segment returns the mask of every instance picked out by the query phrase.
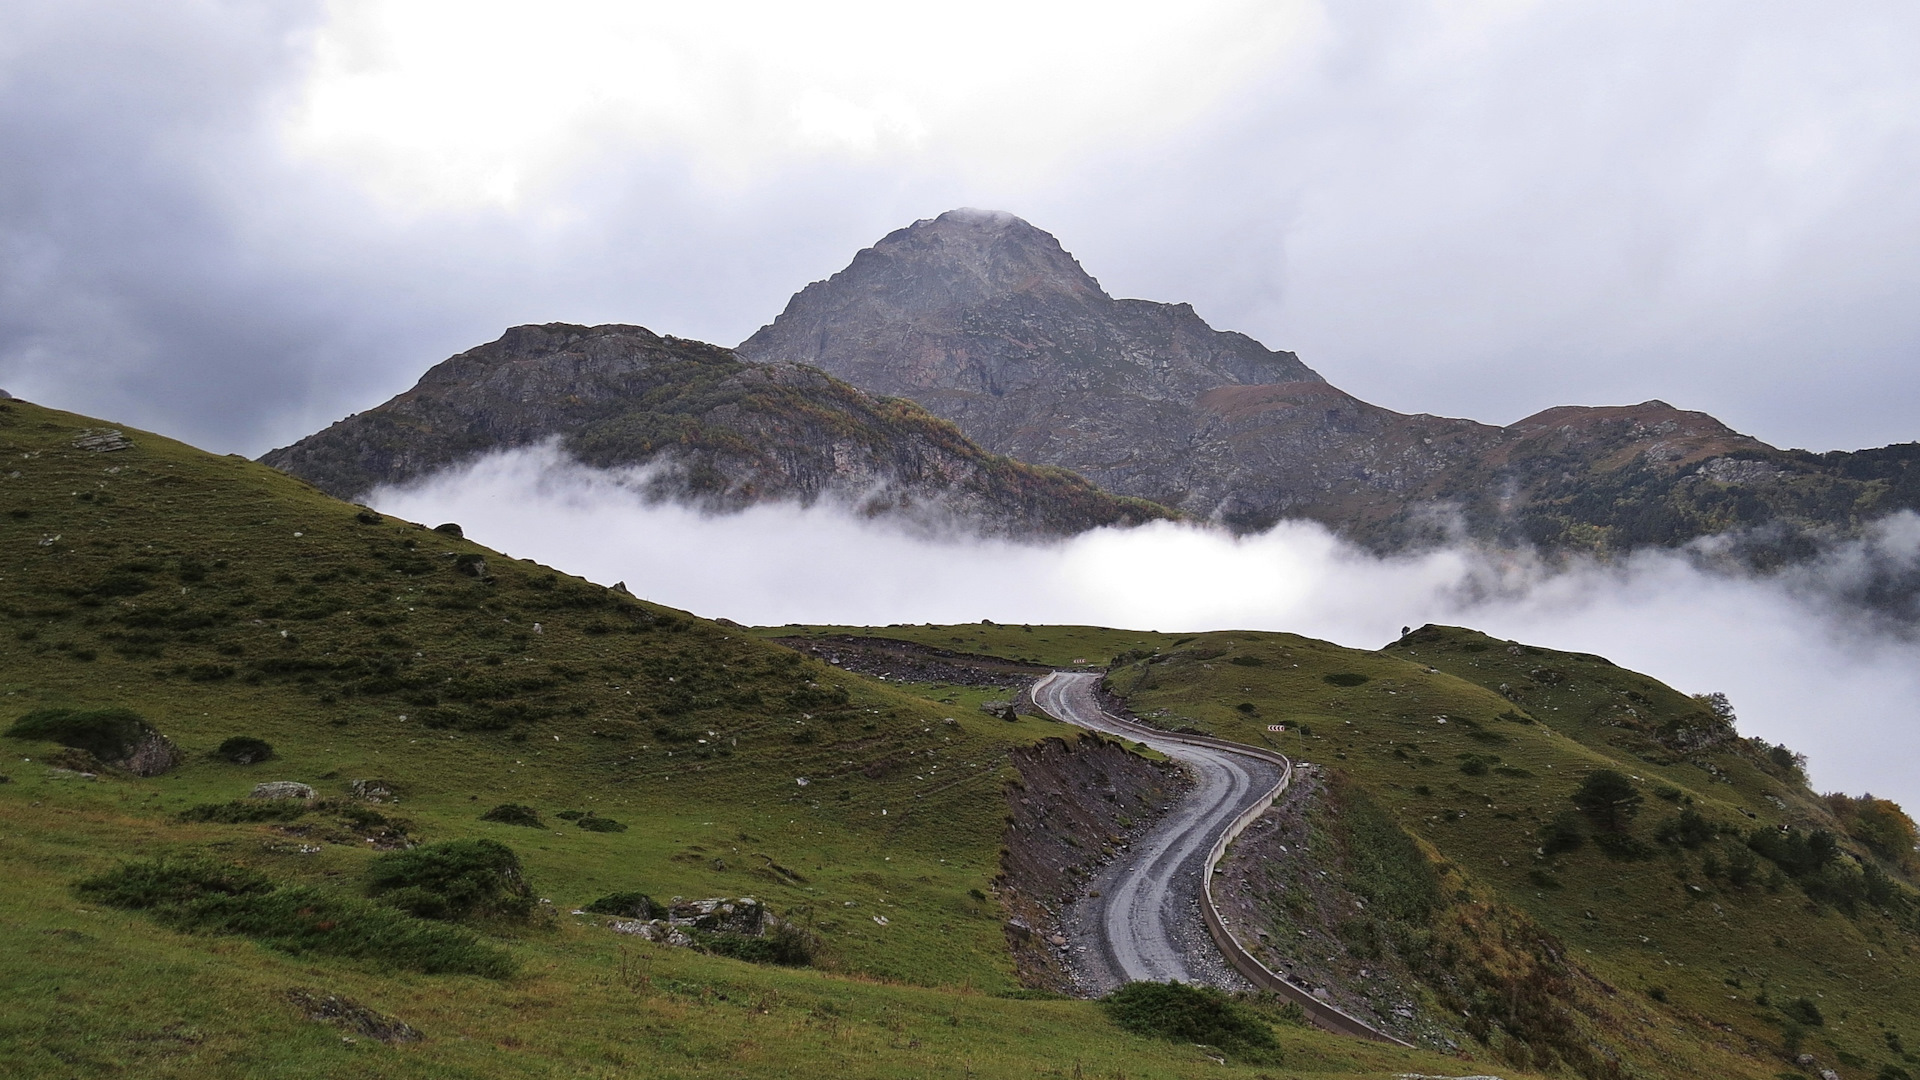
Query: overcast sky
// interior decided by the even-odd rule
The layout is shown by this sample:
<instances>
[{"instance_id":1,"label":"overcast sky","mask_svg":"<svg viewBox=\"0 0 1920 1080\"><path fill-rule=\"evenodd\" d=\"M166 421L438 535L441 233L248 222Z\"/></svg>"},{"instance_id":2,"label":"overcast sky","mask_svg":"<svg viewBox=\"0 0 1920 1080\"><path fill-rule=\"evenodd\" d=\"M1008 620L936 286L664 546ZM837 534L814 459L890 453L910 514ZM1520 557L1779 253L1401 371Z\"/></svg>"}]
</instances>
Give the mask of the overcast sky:
<instances>
[{"instance_id":1,"label":"overcast sky","mask_svg":"<svg viewBox=\"0 0 1920 1080\"><path fill-rule=\"evenodd\" d=\"M1317 2L889 3L286 3L14 1L0 6L0 386L33 399L163 431L217 451L263 452L406 388L429 365L521 321L620 321L732 345L887 230L962 204L1010 210L1055 233L1113 293L1192 303L1214 323L1292 350L1338 385L1387 406L1505 423L1552 404L1662 400L1705 410L1774 443L1824 449L1920 439L1920 7L1904 2Z\"/></svg>"}]
</instances>

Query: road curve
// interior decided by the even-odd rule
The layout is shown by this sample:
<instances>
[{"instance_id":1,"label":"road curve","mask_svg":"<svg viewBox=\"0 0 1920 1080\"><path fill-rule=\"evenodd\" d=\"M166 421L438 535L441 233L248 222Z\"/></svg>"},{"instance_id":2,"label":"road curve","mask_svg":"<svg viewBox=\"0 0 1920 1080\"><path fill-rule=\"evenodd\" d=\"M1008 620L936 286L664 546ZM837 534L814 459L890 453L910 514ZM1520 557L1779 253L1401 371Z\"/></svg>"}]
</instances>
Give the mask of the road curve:
<instances>
[{"instance_id":1,"label":"road curve","mask_svg":"<svg viewBox=\"0 0 1920 1080\"><path fill-rule=\"evenodd\" d=\"M1272 972L1236 942L1211 897L1211 874L1231 841L1266 810L1291 781L1292 762L1282 755L1209 738L1164 732L1115 717L1100 707L1094 695L1101 676L1093 673L1055 672L1039 679L1030 690L1035 705L1057 720L1147 745L1186 766L1197 784L1103 881L1100 895L1081 902L1089 906L1083 920L1097 930L1096 955L1088 957L1096 982L1115 984L1126 981L1222 982L1221 959L1255 986L1276 991L1299 1003L1310 1021L1328 1030L1406 1045L1306 992Z\"/></svg>"}]
</instances>

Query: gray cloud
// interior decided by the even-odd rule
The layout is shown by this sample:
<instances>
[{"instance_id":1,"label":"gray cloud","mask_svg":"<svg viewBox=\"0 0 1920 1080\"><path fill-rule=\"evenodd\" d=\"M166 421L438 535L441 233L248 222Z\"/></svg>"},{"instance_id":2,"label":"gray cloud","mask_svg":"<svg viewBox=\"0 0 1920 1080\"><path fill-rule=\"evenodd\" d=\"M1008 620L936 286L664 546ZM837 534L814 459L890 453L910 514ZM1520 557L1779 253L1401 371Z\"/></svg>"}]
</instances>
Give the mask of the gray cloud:
<instances>
[{"instance_id":1,"label":"gray cloud","mask_svg":"<svg viewBox=\"0 0 1920 1080\"><path fill-rule=\"evenodd\" d=\"M1726 691L1740 710L1742 732L1784 742L1810 756L1812 780L1824 789L1865 790L1920 806L1920 784L1909 764L1920 751L1920 641L1882 633L1843 601L1869 561L1920 559L1920 520L1905 517L1871 542L1793 578L1761 580L1710 569L1683 553L1647 553L1619 566L1580 565L1550 571L1519 556L1454 549L1408 558L1378 559L1345 545L1314 525L1284 525L1262 536L1238 539L1205 527L1166 525L1099 531L1053 545L935 539L830 508L768 505L727 517L646 502L631 479L570 464L549 448L493 455L415 487L377 491L369 500L385 512L428 523L455 520L475 540L696 612L754 624L1000 621L1107 625L1177 632L1236 628L1291 631L1368 649L1395 639L1401 626L1436 622L1474 626L1497 636L1599 654L1689 692Z\"/></svg>"},{"instance_id":2,"label":"gray cloud","mask_svg":"<svg viewBox=\"0 0 1920 1080\"><path fill-rule=\"evenodd\" d=\"M796 287L829 273L886 230L957 204L1005 206L1054 231L1117 293L1194 302L1217 323L1295 350L1340 385L1392 407L1506 421L1554 403L1663 399L1710 411L1771 441L1827 448L1918 438L1920 311L1920 192L1908 181L1920 160L1920 14L1893 2L1822 8L1768 0L1686 6L1586 3L1448 9L1407 3L1328 7L1323 31L1195 122L1048 169L965 172L937 145L888 153L771 156L719 182L687 146L606 138L515 206L395 213L334 164L288 155L280 132L304 78L320 5L257 9L146 3L21 3L6 9L0 87L0 375L15 392L157 428L215 448L259 452L404 388L425 366L523 320L634 321L688 336L735 342L772 316Z\"/></svg>"}]
</instances>

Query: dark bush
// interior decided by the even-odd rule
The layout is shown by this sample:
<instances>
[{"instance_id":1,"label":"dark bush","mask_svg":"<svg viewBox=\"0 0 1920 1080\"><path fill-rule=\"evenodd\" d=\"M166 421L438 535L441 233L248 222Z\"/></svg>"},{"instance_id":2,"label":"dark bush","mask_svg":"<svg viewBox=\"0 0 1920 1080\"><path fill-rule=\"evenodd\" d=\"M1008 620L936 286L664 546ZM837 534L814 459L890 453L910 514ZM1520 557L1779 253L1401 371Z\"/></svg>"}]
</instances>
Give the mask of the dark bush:
<instances>
[{"instance_id":1,"label":"dark bush","mask_svg":"<svg viewBox=\"0 0 1920 1080\"><path fill-rule=\"evenodd\" d=\"M641 919L658 919L667 917L667 909L645 894L638 892L620 892L597 899L583 909L590 913Z\"/></svg>"},{"instance_id":2,"label":"dark bush","mask_svg":"<svg viewBox=\"0 0 1920 1080\"><path fill-rule=\"evenodd\" d=\"M1585 843L1586 833L1577 814L1563 811L1541 827L1539 835L1540 847L1543 853L1549 856L1577 850Z\"/></svg>"},{"instance_id":3,"label":"dark bush","mask_svg":"<svg viewBox=\"0 0 1920 1080\"><path fill-rule=\"evenodd\" d=\"M586 815L585 812L576 810L565 810L558 812L555 816L560 819L571 822L577 821Z\"/></svg>"},{"instance_id":4,"label":"dark bush","mask_svg":"<svg viewBox=\"0 0 1920 1080\"><path fill-rule=\"evenodd\" d=\"M268 893L275 887L265 875L242 866L189 857L161 857L153 860L123 863L114 870L77 883L76 892L85 899L115 907L140 910L180 905L210 896L247 896Z\"/></svg>"},{"instance_id":5,"label":"dark bush","mask_svg":"<svg viewBox=\"0 0 1920 1080\"><path fill-rule=\"evenodd\" d=\"M1255 667L1263 666L1265 662L1263 658L1255 656L1243 655L1230 658L1228 662L1236 666Z\"/></svg>"},{"instance_id":6,"label":"dark bush","mask_svg":"<svg viewBox=\"0 0 1920 1080\"><path fill-rule=\"evenodd\" d=\"M32 711L14 723L7 732L9 737L49 741L89 752L104 761L118 761L128 758L152 729L139 714L124 708L108 708L83 710L52 708Z\"/></svg>"},{"instance_id":7,"label":"dark bush","mask_svg":"<svg viewBox=\"0 0 1920 1080\"><path fill-rule=\"evenodd\" d=\"M1700 847L1717 838L1717 831L1711 822L1691 807L1682 809L1678 815L1661 823L1655 834L1657 840L1663 844L1683 846L1690 849Z\"/></svg>"},{"instance_id":8,"label":"dark bush","mask_svg":"<svg viewBox=\"0 0 1920 1080\"><path fill-rule=\"evenodd\" d=\"M694 931L692 936L699 946L712 953L743 961L796 967L811 964L812 946L806 935L797 928L783 925L764 937Z\"/></svg>"},{"instance_id":9,"label":"dark bush","mask_svg":"<svg viewBox=\"0 0 1920 1080\"><path fill-rule=\"evenodd\" d=\"M151 912L158 921L180 930L246 936L287 953L341 956L429 974L474 974L498 979L511 975L515 965L507 954L484 945L466 931L426 924L362 900L333 896L311 887L276 888L267 877L247 868L203 859L160 859L129 863L77 884L76 891L85 899L110 906Z\"/></svg>"},{"instance_id":10,"label":"dark bush","mask_svg":"<svg viewBox=\"0 0 1920 1080\"><path fill-rule=\"evenodd\" d=\"M1483 760L1477 757L1471 757L1459 764L1459 770L1466 775L1475 777L1484 776L1490 771L1488 764Z\"/></svg>"},{"instance_id":11,"label":"dark bush","mask_svg":"<svg viewBox=\"0 0 1920 1080\"><path fill-rule=\"evenodd\" d=\"M609 818L603 818L589 812L578 819L575 823L577 827L583 830L602 833L623 832L629 828L626 824Z\"/></svg>"},{"instance_id":12,"label":"dark bush","mask_svg":"<svg viewBox=\"0 0 1920 1080\"><path fill-rule=\"evenodd\" d=\"M1356 687L1370 681L1370 677L1363 674L1353 673L1336 673L1323 676L1323 681L1329 684L1342 687Z\"/></svg>"},{"instance_id":13,"label":"dark bush","mask_svg":"<svg viewBox=\"0 0 1920 1080\"><path fill-rule=\"evenodd\" d=\"M1590 773L1570 798L1576 807L1599 827L1611 832L1624 831L1631 820L1639 811L1643 798L1629 778L1623 774L1611 769L1597 769Z\"/></svg>"},{"instance_id":14,"label":"dark bush","mask_svg":"<svg viewBox=\"0 0 1920 1080\"><path fill-rule=\"evenodd\" d=\"M273 747L265 741L258 738L246 736L234 736L223 741L216 751L216 756L233 764L248 765L271 759L274 755Z\"/></svg>"},{"instance_id":15,"label":"dark bush","mask_svg":"<svg viewBox=\"0 0 1920 1080\"><path fill-rule=\"evenodd\" d=\"M1101 1003L1118 1026L1133 1033L1180 1042L1213 1046L1246 1061L1277 1063L1280 1053L1271 1028L1254 1012L1216 988L1175 983L1130 982L1103 999Z\"/></svg>"},{"instance_id":16,"label":"dark bush","mask_svg":"<svg viewBox=\"0 0 1920 1080\"><path fill-rule=\"evenodd\" d=\"M249 823L294 820L308 812L310 808L305 799L248 799L219 804L200 804L180 812L176 817L181 822Z\"/></svg>"},{"instance_id":17,"label":"dark bush","mask_svg":"<svg viewBox=\"0 0 1920 1080\"><path fill-rule=\"evenodd\" d=\"M480 815L480 820L517 826L540 828L545 826L534 808L520 804L507 803L498 805Z\"/></svg>"},{"instance_id":18,"label":"dark bush","mask_svg":"<svg viewBox=\"0 0 1920 1080\"><path fill-rule=\"evenodd\" d=\"M365 876L368 893L399 909L423 918L450 920L489 915L523 918L532 911L533 901L516 854L505 845L486 838L448 841L384 855L370 865Z\"/></svg>"},{"instance_id":19,"label":"dark bush","mask_svg":"<svg viewBox=\"0 0 1920 1080\"><path fill-rule=\"evenodd\" d=\"M1805 997L1800 997L1780 1005L1780 1011L1789 1018L1805 1026L1814 1027L1824 1026L1824 1017L1816 1003Z\"/></svg>"}]
</instances>

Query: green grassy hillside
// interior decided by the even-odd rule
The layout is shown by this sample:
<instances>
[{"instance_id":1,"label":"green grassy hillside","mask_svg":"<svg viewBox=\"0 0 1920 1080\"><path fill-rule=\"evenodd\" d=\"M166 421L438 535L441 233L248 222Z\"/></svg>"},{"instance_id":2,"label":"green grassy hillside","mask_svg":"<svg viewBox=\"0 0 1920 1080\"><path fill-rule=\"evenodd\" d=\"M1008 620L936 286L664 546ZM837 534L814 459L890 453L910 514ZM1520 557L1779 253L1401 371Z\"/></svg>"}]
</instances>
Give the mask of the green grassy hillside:
<instances>
[{"instance_id":1,"label":"green grassy hillside","mask_svg":"<svg viewBox=\"0 0 1920 1080\"><path fill-rule=\"evenodd\" d=\"M5 738L0 823L0 1074L43 1076L1215 1076L1272 1070L1217 1065L1205 1049L1122 1033L1095 1003L1020 998L990 883L997 873L1009 750L1061 730L1034 718L1009 723L837 671L746 634L344 503L267 467L20 402L0 405L0 722L129 709L178 748L184 763L151 777L91 764L81 752L36 738ZM758 964L618 935L573 909L620 891L670 897L753 896L806 932L815 954L807 968ZM406 916L368 886L405 844L504 843L519 864L494 912L448 923ZM1462 1070L1446 1057L1358 1044L1283 1023L1279 1030L1285 1074L1348 1077ZM333 994L415 1027L424 1040L393 1045L305 1015ZM279 821L243 798L263 780L310 783L322 798L313 810ZM236 736L270 743L273 757L243 766L221 756ZM500 803L532 808L539 828L480 820ZM417 955L496 957L448 975Z\"/></svg>"},{"instance_id":2,"label":"green grassy hillside","mask_svg":"<svg viewBox=\"0 0 1920 1080\"><path fill-rule=\"evenodd\" d=\"M1793 752L1738 737L1725 702L1693 698L1594 656L1556 652L1453 628L1427 627L1376 653L1289 635L1240 632L1181 636L989 624L875 628L869 634L1065 666L1103 645L1113 650L1108 684L1145 722L1267 746L1325 767L1304 853L1233 872L1276 940L1318 934L1337 939L1335 972L1357 979L1390 968L1409 973L1412 993L1473 1051L1512 1065L1587 1076L1813 1077L1819 1069L1889 1080L1920 1074L1919 911L1912 821L1886 801L1818 795L1807 787ZM1317 923L1302 877L1324 871L1370 914ZM1608 805L1596 805L1589 777L1610 773L1622 778Z\"/></svg>"}]
</instances>

